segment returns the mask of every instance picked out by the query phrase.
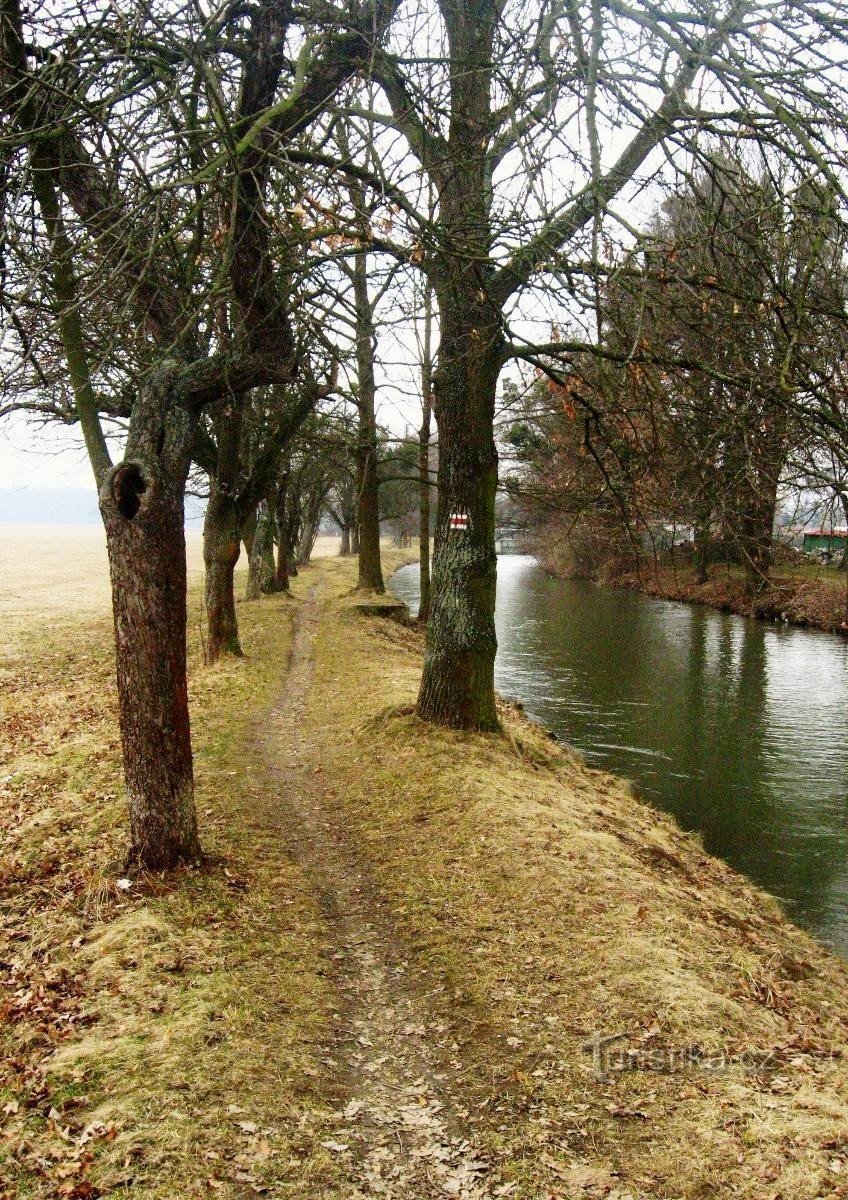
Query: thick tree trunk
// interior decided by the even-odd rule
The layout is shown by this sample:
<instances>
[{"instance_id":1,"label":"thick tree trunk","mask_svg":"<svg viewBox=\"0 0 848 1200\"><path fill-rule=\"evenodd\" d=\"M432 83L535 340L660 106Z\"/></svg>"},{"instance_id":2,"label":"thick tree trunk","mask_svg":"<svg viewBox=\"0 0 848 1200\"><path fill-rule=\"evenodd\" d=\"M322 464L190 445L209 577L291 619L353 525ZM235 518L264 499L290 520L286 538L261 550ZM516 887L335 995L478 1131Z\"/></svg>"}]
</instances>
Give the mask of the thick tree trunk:
<instances>
[{"instance_id":1,"label":"thick tree trunk","mask_svg":"<svg viewBox=\"0 0 848 1200\"><path fill-rule=\"evenodd\" d=\"M349 556L351 552L350 535L350 526L344 525L341 530L341 534L339 554L341 556Z\"/></svg>"},{"instance_id":2,"label":"thick tree trunk","mask_svg":"<svg viewBox=\"0 0 848 1200\"><path fill-rule=\"evenodd\" d=\"M150 869L162 869L200 857L195 811L186 668L186 570L184 524L184 491L192 434L190 418L172 409L166 420L163 413L169 403L160 396L165 383L137 401L124 462L106 472L98 495L107 538L116 642L117 683L124 767L130 814L131 858Z\"/></svg>"},{"instance_id":3,"label":"thick tree trunk","mask_svg":"<svg viewBox=\"0 0 848 1200\"><path fill-rule=\"evenodd\" d=\"M746 576L746 587L749 592L756 593L764 590L768 583L773 557L773 535L774 503L770 506L759 497L751 499L750 508L743 514L740 527L740 537L742 557Z\"/></svg>"},{"instance_id":4,"label":"thick tree trunk","mask_svg":"<svg viewBox=\"0 0 848 1200\"><path fill-rule=\"evenodd\" d=\"M494 621L496 581L495 508L497 457L493 435L496 388L500 364L498 331L487 314L479 313L473 322L473 304L451 312L443 302L440 362L434 378L435 415L438 423L440 452L438 474L439 508L435 539L431 609L427 629L427 645L418 706L419 715L426 720L466 729L489 730L498 728L494 689L494 661L497 646ZM466 528L456 527L465 517Z\"/></svg>"},{"instance_id":5,"label":"thick tree trunk","mask_svg":"<svg viewBox=\"0 0 848 1200\"><path fill-rule=\"evenodd\" d=\"M491 178L485 131L492 128L493 41L499 10L497 4L440 4L455 69L450 76L449 166L442 175L439 198L438 278L434 278L440 313L439 363L433 378L434 409L439 437L438 504L426 652L418 705L418 715L427 720L470 730L498 729L494 688L494 663L497 645L494 618L496 584L495 501L498 463L493 433L496 391L503 349L500 301L489 292L492 239L490 219Z\"/></svg>"},{"instance_id":6,"label":"thick tree trunk","mask_svg":"<svg viewBox=\"0 0 848 1200\"><path fill-rule=\"evenodd\" d=\"M298 568L308 566L310 562L312 553L317 536L317 521L315 522L307 522L301 535L298 546L296 561Z\"/></svg>"},{"instance_id":7,"label":"thick tree trunk","mask_svg":"<svg viewBox=\"0 0 848 1200\"><path fill-rule=\"evenodd\" d=\"M223 654L243 655L239 640L234 591L234 572L240 551L241 522L232 498L217 491L214 480L204 522L205 601L207 614L208 639L207 654L209 662L214 662Z\"/></svg>"},{"instance_id":8,"label":"thick tree trunk","mask_svg":"<svg viewBox=\"0 0 848 1200\"><path fill-rule=\"evenodd\" d=\"M754 595L767 587L773 559L773 526L777 498L778 472L771 478L761 477L756 484L748 483L740 515L738 537L746 578L746 589Z\"/></svg>"},{"instance_id":9,"label":"thick tree trunk","mask_svg":"<svg viewBox=\"0 0 848 1200\"><path fill-rule=\"evenodd\" d=\"M360 530L358 524L351 527L350 542L351 554L356 555L360 554Z\"/></svg>"},{"instance_id":10,"label":"thick tree trunk","mask_svg":"<svg viewBox=\"0 0 848 1200\"><path fill-rule=\"evenodd\" d=\"M245 595L245 600L256 600L261 593L269 591L275 572L275 566L273 552L273 533L272 520L267 503L263 501L259 506L256 526L251 549L248 568L248 577Z\"/></svg>"}]
</instances>

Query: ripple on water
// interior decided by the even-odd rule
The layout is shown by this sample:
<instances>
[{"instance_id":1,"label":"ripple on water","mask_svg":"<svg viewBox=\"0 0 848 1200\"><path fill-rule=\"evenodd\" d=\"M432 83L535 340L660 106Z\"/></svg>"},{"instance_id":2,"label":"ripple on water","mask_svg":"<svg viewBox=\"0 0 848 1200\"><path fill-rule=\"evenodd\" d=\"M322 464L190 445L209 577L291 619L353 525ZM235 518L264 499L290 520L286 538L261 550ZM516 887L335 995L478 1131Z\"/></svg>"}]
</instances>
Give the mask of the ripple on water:
<instances>
[{"instance_id":1,"label":"ripple on water","mask_svg":"<svg viewBox=\"0 0 848 1200\"><path fill-rule=\"evenodd\" d=\"M772 626L705 609L547 577L529 559L517 556L498 561L496 685L596 765L630 778L651 802L675 814L684 826L702 831L705 845L786 901L794 918L848 954L848 646L839 639L819 632ZM391 588L417 612L418 568L411 565L394 576Z\"/></svg>"}]
</instances>

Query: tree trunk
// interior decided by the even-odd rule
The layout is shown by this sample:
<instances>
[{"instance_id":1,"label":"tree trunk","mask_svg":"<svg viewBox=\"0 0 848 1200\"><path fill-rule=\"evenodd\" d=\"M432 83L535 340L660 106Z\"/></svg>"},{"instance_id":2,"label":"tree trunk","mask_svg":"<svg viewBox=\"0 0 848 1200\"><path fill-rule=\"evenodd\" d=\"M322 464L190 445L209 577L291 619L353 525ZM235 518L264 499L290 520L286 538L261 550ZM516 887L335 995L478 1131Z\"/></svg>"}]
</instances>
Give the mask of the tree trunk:
<instances>
[{"instance_id":1,"label":"tree trunk","mask_svg":"<svg viewBox=\"0 0 848 1200\"><path fill-rule=\"evenodd\" d=\"M700 523L695 526L694 535L694 546L696 573L696 583L701 584L707 583L708 577L709 543L709 525Z\"/></svg>"},{"instance_id":2,"label":"tree trunk","mask_svg":"<svg viewBox=\"0 0 848 1200\"><path fill-rule=\"evenodd\" d=\"M498 463L494 439L495 392L504 349L500 303L489 291L491 166L484 131L491 128L494 32L499 18L497 4L440 4L453 63L461 68L451 71L448 167L440 181L439 208L438 277L434 277L440 313L439 365L433 376L434 410L439 434L438 503L426 652L417 713L427 720L469 730L497 730L493 665L497 647L494 618L496 584L495 501Z\"/></svg>"},{"instance_id":3,"label":"tree trunk","mask_svg":"<svg viewBox=\"0 0 848 1200\"><path fill-rule=\"evenodd\" d=\"M773 543L772 530L774 515L774 508L767 509L758 498L752 509L743 515L740 530L741 547L746 579L746 589L753 594L763 591L767 585L773 558Z\"/></svg>"},{"instance_id":4,"label":"tree trunk","mask_svg":"<svg viewBox=\"0 0 848 1200\"><path fill-rule=\"evenodd\" d=\"M359 552L358 589L382 593L385 589L381 566L379 496L376 414L375 409L376 389L374 373L374 356L375 334L373 326L373 313L367 287L367 255L359 252L355 257L353 273L356 314L356 342L359 420L357 449Z\"/></svg>"},{"instance_id":5,"label":"tree trunk","mask_svg":"<svg viewBox=\"0 0 848 1200\"><path fill-rule=\"evenodd\" d=\"M351 527L350 541L352 555L358 555L360 552L360 530L358 524L356 524Z\"/></svg>"},{"instance_id":6,"label":"tree trunk","mask_svg":"<svg viewBox=\"0 0 848 1200\"><path fill-rule=\"evenodd\" d=\"M440 450L438 474L439 507L434 550L432 598L423 675L417 709L423 719L464 729L489 730L498 729L494 692L496 559L495 544L495 498L497 478L497 455L492 432L500 357L499 331L486 312L474 312L475 304L443 304L439 367L434 376L434 398ZM451 527L453 516L468 518L466 529Z\"/></svg>"},{"instance_id":7,"label":"tree trunk","mask_svg":"<svg viewBox=\"0 0 848 1200\"><path fill-rule=\"evenodd\" d=\"M296 559L298 566L305 566L309 564L314 546L318 533L322 510L326 496L326 491L315 495L308 503L298 544Z\"/></svg>"},{"instance_id":8,"label":"tree trunk","mask_svg":"<svg viewBox=\"0 0 848 1200\"><path fill-rule=\"evenodd\" d=\"M253 542L257 525L257 512L254 510L243 522L241 528L241 536L244 547L245 553L249 562L252 551Z\"/></svg>"},{"instance_id":9,"label":"tree trunk","mask_svg":"<svg viewBox=\"0 0 848 1200\"><path fill-rule=\"evenodd\" d=\"M778 479L776 474L772 479L760 478L756 484L748 483L740 517L738 537L746 576L746 588L750 593L755 594L764 590L768 584L769 576L773 560L773 530L777 493Z\"/></svg>"},{"instance_id":10,"label":"tree trunk","mask_svg":"<svg viewBox=\"0 0 848 1200\"><path fill-rule=\"evenodd\" d=\"M132 859L153 870L200 858L195 809L186 668L186 569L184 523L184 491L193 431L190 417L172 408L167 417L162 414L169 402L160 395L167 381L146 386L149 394L136 401L124 462L106 471L98 496L106 533L111 579L116 648L117 684L124 767L129 806Z\"/></svg>"},{"instance_id":11,"label":"tree trunk","mask_svg":"<svg viewBox=\"0 0 848 1200\"><path fill-rule=\"evenodd\" d=\"M351 552L350 537L350 526L344 525L341 530L341 534L339 556L349 556Z\"/></svg>"},{"instance_id":12,"label":"tree trunk","mask_svg":"<svg viewBox=\"0 0 848 1200\"><path fill-rule=\"evenodd\" d=\"M258 509L257 521L250 553L245 600L256 600L260 593L267 590L269 579L269 554L271 562L270 577L274 575L273 548L273 530L267 503L263 500Z\"/></svg>"},{"instance_id":13,"label":"tree trunk","mask_svg":"<svg viewBox=\"0 0 848 1200\"><path fill-rule=\"evenodd\" d=\"M430 285L426 282L424 304L424 329L422 353L422 421L419 432L419 545L420 583L420 600L417 621L425 625L429 619L430 605L430 527L431 515L430 492L430 467L429 463L431 430L432 398L432 366L431 357L432 335L432 294Z\"/></svg>"},{"instance_id":14,"label":"tree trunk","mask_svg":"<svg viewBox=\"0 0 848 1200\"><path fill-rule=\"evenodd\" d=\"M213 480L212 489L204 521L205 600L208 626L208 660L213 663L223 654L243 655L239 640L234 591L234 572L240 551L241 523L231 496L219 493Z\"/></svg>"},{"instance_id":15,"label":"tree trunk","mask_svg":"<svg viewBox=\"0 0 848 1200\"><path fill-rule=\"evenodd\" d=\"M277 551L276 570L274 582L274 590L280 592L289 592L289 566L290 558L289 535L289 524L287 508L288 478L288 472L282 474L275 501L275 519L277 535Z\"/></svg>"}]
</instances>

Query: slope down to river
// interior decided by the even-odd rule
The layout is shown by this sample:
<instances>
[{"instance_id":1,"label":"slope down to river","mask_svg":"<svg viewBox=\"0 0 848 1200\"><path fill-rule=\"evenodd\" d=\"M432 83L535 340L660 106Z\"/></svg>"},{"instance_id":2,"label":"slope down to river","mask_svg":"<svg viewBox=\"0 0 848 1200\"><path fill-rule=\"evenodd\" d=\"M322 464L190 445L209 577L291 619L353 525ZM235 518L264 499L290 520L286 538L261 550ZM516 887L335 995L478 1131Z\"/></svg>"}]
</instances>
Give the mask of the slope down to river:
<instances>
[{"instance_id":1,"label":"slope down to river","mask_svg":"<svg viewBox=\"0 0 848 1200\"><path fill-rule=\"evenodd\" d=\"M115 884L122 829L113 711L98 697L109 667L105 649L75 648L67 626L56 645L23 638L25 653L4 663L14 735L4 800L12 813L2 878L6 906L0 951L15 1022L4 1026L2 1174L7 1196L238 1197L509 1197L800 1200L848 1196L848 969L782 917L776 905L609 775L591 770L505 704L501 735L473 735L422 725L412 710L420 668L419 631L357 614L350 602L353 563L325 559L295 580L295 596L241 607L248 661L209 668L194 658L193 696L207 866L172 877ZM44 741L24 717L35 695L63 736ZM83 693L76 674L91 655L99 689Z\"/></svg>"}]
</instances>

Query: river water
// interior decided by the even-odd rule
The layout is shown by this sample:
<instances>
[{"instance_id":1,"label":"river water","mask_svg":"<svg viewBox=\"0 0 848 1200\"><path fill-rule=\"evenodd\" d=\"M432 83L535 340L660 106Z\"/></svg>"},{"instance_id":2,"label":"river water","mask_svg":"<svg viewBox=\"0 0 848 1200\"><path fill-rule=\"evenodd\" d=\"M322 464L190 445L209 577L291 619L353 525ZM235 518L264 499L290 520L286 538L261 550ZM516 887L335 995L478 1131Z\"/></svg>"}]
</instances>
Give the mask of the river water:
<instances>
[{"instance_id":1,"label":"river water","mask_svg":"<svg viewBox=\"0 0 848 1200\"><path fill-rule=\"evenodd\" d=\"M705 846L783 900L790 917L848 956L848 645L833 635L772 625L711 610L549 577L527 556L502 556L498 561L496 685L592 763L632 780L640 797L675 815L684 827L701 831ZM418 567L409 565L392 577L391 589L415 610L418 602Z\"/></svg>"}]
</instances>

